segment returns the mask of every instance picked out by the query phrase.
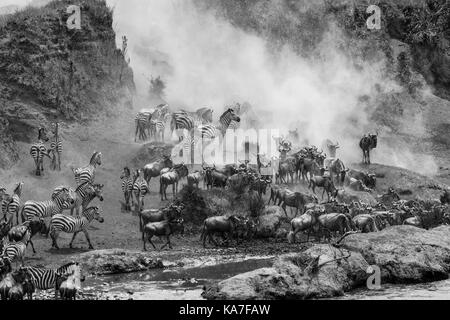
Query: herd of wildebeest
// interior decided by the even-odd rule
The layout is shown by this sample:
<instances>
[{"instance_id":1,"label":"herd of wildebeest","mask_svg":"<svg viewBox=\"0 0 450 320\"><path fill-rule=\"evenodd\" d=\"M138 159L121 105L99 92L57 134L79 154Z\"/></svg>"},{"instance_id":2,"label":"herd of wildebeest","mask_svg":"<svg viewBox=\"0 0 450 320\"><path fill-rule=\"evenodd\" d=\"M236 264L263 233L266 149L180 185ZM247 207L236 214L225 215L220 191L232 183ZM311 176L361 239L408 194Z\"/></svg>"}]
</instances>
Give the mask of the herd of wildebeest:
<instances>
[{"instance_id":1,"label":"herd of wildebeest","mask_svg":"<svg viewBox=\"0 0 450 320\"><path fill-rule=\"evenodd\" d=\"M161 249L171 245L170 236L177 232L183 233L185 224L193 221L185 221L186 210L193 210L178 195L179 184L193 192L201 192L205 198L218 189L236 196L245 195L260 206L256 213L238 214L232 211L222 214L211 212L204 222L196 226L201 232L200 240L205 248L207 243L219 246L217 235L226 243L234 239L239 243L258 237L261 216L267 208L277 208L283 215L281 220L290 224L290 229L286 231L285 237L289 243L295 243L298 233L304 233L308 242L312 233L317 241L356 232L377 232L389 226L406 224L424 228L431 228L450 221L449 210L450 196L448 190L444 190L440 199L420 200L403 200L392 187L383 195L375 196L377 177L374 173L347 168L336 155L339 145L326 140L327 154L315 146L294 146L297 132L293 130L288 137L275 137L280 157L268 159L262 154L256 154L256 163L241 160L238 164L216 165L204 164L195 170L182 163L174 163L169 155L164 155L158 160L135 170L125 166L120 176L125 212L135 212L139 219L139 229L144 251L148 242L156 249L152 239L156 236L167 240ZM59 250L57 240L60 233L72 233L71 248L75 238L80 233L84 233L90 249L94 249L87 229L92 221L104 222L99 207L89 205L96 198L103 202L103 185L95 182L96 168L102 164L102 152L94 152L87 166L72 169L74 177L74 186L58 186L49 193L51 199L44 201L21 201L23 182L17 183L10 195L5 188L0 188L1 213L0 230L0 295L2 299L21 299L25 296L31 298L36 288L42 290L55 289L55 294L60 293L62 298L74 300L80 281L84 280L79 264L74 262L53 269L23 265L28 245L36 252L31 238L38 233L51 238L51 249ZM165 103L150 111L140 112L135 118L136 136L145 141L149 136L164 141L165 124L169 121L171 129L194 130L200 128L203 135L213 139L230 128L238 127L243 114L237 109L227 107L216 125L212 124L212 111L206 107L190 113L184 111L171 113ZM30 153L35 162L37 176L42 175L44 169L43 162L46 156L52 160L51 165L52 170L61 170L62 141L56 123L50 131L54 135L49 139L47 128L39 128L37 142L31 146ZM370 150L376 148L378 134L367 134L361 139L359 145L363 153L363 164L370 164ZM167 205L162 208L151 208L154 204L145 204L144 200L150 193L150 179L158 179L160 200ZM359 193L370 193L377 203L362 202ZM172 186L172 199L168 202L167 189ZM189 134L179 139L189 139ZM12 269L13 262L19 268ZM44 146L50 140L50 147Z\"/></svg>"}]
</instances>

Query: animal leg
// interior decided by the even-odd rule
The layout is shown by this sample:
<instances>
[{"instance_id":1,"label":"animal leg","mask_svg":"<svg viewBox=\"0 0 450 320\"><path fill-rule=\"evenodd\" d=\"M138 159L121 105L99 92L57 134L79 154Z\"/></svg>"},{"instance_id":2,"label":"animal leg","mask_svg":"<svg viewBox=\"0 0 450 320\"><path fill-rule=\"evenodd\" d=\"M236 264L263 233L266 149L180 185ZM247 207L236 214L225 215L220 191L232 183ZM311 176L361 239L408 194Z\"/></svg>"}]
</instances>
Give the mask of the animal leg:
<instances>
[{"instance_id":1,"label":"animal leg","mask_svg":"<svg viewBox=\"0 0 450 320\"><path fill-rule=\"evenodd\" d=\"M56 248L58 250L60 249L57 243L58 232L53 231L53 232L50 233L50 235L52 239L52 248Z\"/></svg>"},{"instance_id":2,"label":"animal leg","mask_svg":"<svg viewBox=\"0 0 450 320\"><path fill-rule=\"evenodd\" d=\"M165 244L161 247L161 251L162 250L168 245L170 249L173 249L171 244L170 241L170 235L168 235L166 236L167 240L166 244Z\"/></svg>"},{"instance_id":3,"label":"animal leg","mask_svg":"<svg viewBox=\"0 0 450 320\"><path fill-rule=\"evenodd\" d=\"M37 254L36 253L32 240L31 242L31 238L28 243L30 243L33 251L33 254Z\"/></svg>"},{"instance_id":4,"label":"animal leg","mask_svg":"<svg viewBox=\"0 0 450 320\"><path fill-rule=\"evenodd\" d=\"M73 243L75 239L79 232L75 232L72 237L71 241L69 245L70 248L72 248Z\"/></svg>"},{"instance_id":5,"label":"animal leg","mask_svg":"<svg viewBox=\"0 0 450 320\"><path fill-rule=\"evenodd\" d=\"M148 240L151 245L152 245L155 250L157 249L153 242L152 243L151 238L152 237L148 236Z\"/></svg>"},{"instance_id":6,"label":"animal leg","mask_svg":"<svg viewBox=\"0 0 450 320\"><path fill-rule=\"evenodd\" d=\"M83 230L84 235L85 233L86 240L87 240L89 245L89 249L94 249L94 248L91 243L89 235L87 231L88 230Z\"/></svg>"}]
</instances>

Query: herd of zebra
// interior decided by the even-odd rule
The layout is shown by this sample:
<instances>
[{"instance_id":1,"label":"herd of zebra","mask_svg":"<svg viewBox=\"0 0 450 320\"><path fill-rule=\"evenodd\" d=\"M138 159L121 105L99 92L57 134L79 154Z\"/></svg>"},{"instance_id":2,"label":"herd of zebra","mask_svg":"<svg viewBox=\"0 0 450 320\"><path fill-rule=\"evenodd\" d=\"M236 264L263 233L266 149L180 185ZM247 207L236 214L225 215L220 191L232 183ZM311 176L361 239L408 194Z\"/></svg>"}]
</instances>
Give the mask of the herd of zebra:
<instances>
[{"instance_id":1,"label":"herd of zebra","mask_svg":"<svg viewBox=\"0 0 450 320\"><path fill-rule=\"evenodd\" d=\"M11 195L6 192L6 188L0 188L1 213L0 228L0 294L3 299L8 298L15 299L16 295L9 293L10 289L19 286L22 292L26 291L26 286L43 290L57 288L61 292L67 293L69 297L74 298L73 291L79 288L80 268L77 263L71 263L56 269L52 269L33 267L24 267L24 259L28 244L32 246L33 253L36 253L32 240L33 236L39 233L46 237L50 236L52 243L52 248L59 249L57 241L60 233L74 234L68 246L71 248L76 237L79 233L84 233L90 249L93 249L88 232L88 228L92 221L104 222L100 208L96 206L88 206L96 198L103 202L103 185L95 183L95 173L97 166L101 165L102 153L94 152L88 165L83 167L72 168L76 187L60 186L55 187L47 201L38 201L30 200L22 202L22 190L24 186L23 182L17 183ZM42 169L39 155L43 149L38 149L37 154L37 169ZM45 129L39 128L39 135L41 141L45 141ZM20 262L22 266L13 271L11 266L15 262L17 268ZM70 210L71 214L64 214L64 210ZM33 145L32 150L36 150L36 145ZM49 220L48 225L45 220Z\"/></svg>"},{"instance_id":2,"label":"herd of zebra","mask_svg":"<svg viewBox=\"0 0 450 320\"><path fill-rule=\"evenodd\" d=\"M174 112L170 112L168 104L161 104L152 109L142 110L135 116L135 142L139 139L145 141L150 138L155 140L163 142L165 138L166 125L170 123L170 132L178 134L179 141L185 140L185 145L189 147L200 139L208 141L224 135L226 130L230 129L234 130L238 128L241 121L239 114L241 113L241 106L238 102L234 107L227 107L223 114L219 118L219 123L213 124L213 110L207 107L201 108L193 112L182 110Z\"/></svg>"}]
</instances>

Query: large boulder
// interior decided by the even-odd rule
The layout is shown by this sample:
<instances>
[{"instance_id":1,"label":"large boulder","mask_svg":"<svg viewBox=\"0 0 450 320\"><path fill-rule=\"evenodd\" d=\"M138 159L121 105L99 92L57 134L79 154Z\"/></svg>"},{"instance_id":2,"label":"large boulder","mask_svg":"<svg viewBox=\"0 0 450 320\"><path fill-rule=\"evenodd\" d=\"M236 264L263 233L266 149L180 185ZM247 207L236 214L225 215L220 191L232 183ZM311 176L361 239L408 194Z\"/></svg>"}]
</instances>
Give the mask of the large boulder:
<instances>
[{"instance_id":1,"label":"large boulder","mask_svg":"<svg viewBox=\"0 0 450 320\"><path fill-rule=\"evenodd\" d=\"M366 272L368 265L361 254L338 249L328 245L317 245L301 253L280 256L271 268L264 268L241 274L205 288L202 296L207 299L233 300L276 299L302 299L328 297L338 295L365 282L367 276Z\"/></svg>"},{"instance_id":2,"label":"large boulder","mask_svg":"<svg viewBox=\"0 0 450 320\"><path fill-rule=\"evenodd\" d=\"M264 209L262 213L258 218L257 232L257 236L263 238L277 237L277 231L281 224L282 220L285 216L284 212L281 207L277 206L269 206Z\"/></svg>"},{"instance_id":3,"label":"large boulder","mask_svg":"<svg viewBox=\"0 0 450 320\"><path fill-rule=\"evenodd\" d=\"M441 226L428 231L420 228L405 225L388 228L380 232L364 234L356 234L349 236L342 242L344 248L361 253L369 264L380 266L382 278L383 282L398 283L408 283L421 282L442 279L447 279L450 271L450 226Z\"/></svg>"},{"instance_id":4,"label":"large boulder","mask_svg":"<svg viewBox=\"0 0 450 320\"><path fill-rule=\"evenodd\" d=\"M80 255L76 260L81 263L83 268L87 273L100 275L125 273L141 271L157 268L164 268L163 264L161 260L148 254L142 252L117 249L110 249L106 250L101 250L91 251Z\"/></svg>"},{"instance_id":5,"label":"large boulder","mask_svg":"<svg viewBox=\"0 0 450 320\"><path fill-rule=\"evenodd\" d=\"M271 268L265 268L238 275L206 287L202 295L208 299L298 299L330 297L340 295L347 291L365 284L369 275L366 273L371 265L379 266L381 273L381 283L415 283L435 280L446 279L450 270L450 226L443 226L430 230L426 230L410 226L394 226L379 232L363 234L352 234L343 239L339 247L324 244L316 245L300 253L279 256Z\"/></svg>"}]
</instances>

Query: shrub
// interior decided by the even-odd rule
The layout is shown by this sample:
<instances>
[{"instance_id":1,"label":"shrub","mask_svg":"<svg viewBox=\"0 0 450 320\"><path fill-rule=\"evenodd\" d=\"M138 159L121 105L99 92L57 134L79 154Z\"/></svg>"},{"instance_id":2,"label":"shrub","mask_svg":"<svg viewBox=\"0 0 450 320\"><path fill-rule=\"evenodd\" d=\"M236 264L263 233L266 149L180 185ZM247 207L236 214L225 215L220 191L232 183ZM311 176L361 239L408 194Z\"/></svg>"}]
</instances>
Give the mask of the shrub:
<instances>
[{"instance_id":1,"label":"shrub","mask_svg":"<svg viewBox=\"0 0 450 320\"><path fill-rule=\"evenodd\" d=\"M177 197L177 201L181 202L184 206L182 214L184 219L187 223L191 223L200 226L207 217L211 215L211 210L208 208L204 193L203 191L193 186L185 185L180 191Z\"/></svg>"}]
</instances>

